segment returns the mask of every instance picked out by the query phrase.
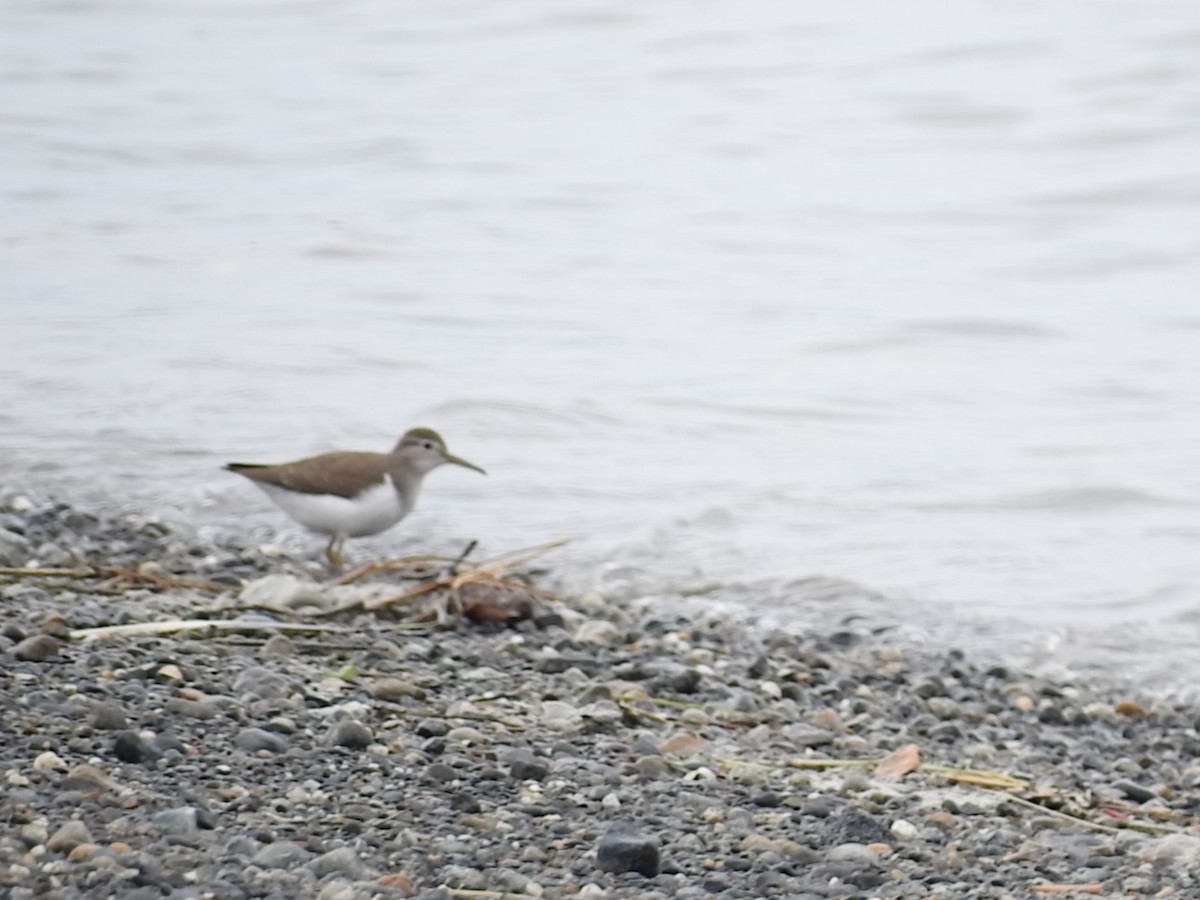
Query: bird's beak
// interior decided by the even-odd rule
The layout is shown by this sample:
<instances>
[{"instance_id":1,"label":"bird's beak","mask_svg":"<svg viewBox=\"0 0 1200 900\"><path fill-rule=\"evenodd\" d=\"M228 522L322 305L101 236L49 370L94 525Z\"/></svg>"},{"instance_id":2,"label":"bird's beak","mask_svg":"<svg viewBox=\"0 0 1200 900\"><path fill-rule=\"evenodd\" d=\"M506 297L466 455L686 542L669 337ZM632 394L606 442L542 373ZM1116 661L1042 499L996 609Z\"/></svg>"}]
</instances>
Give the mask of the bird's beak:
<instances>
[{"instance_id":1,"label":"bird's beak","mask_svg":"<svg viewBox=\"0 0 1200 900\"><path fill-rule=\"evenodd\" d=\"M471 463L459 457L447 453L445 457L446 462L470 469L486 475L486 471L482 468Z\"/></svg>"}]
</instances>

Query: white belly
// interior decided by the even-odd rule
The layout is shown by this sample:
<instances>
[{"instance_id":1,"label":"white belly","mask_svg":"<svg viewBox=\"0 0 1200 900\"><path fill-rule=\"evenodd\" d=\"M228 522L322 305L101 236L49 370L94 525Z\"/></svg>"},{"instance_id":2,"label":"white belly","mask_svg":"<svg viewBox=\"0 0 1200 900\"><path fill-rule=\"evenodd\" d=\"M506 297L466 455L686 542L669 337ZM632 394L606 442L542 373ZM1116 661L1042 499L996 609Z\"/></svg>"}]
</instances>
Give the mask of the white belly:
<instances>
[{"instance_id":1,"label":"white belly","mask_svg":"<svg viewBox=\"0 0 1200 900\"><path fill-rule=\"evenodd\" d=\"M271 499L279 507L298 523L315 532L338 537L357 537L376 534L390 528L409 512L388 476L382 484L371 488L352 499L329 495L304 494L290 491L265 483L256 483Z\"/></svg>"}]
</instances>

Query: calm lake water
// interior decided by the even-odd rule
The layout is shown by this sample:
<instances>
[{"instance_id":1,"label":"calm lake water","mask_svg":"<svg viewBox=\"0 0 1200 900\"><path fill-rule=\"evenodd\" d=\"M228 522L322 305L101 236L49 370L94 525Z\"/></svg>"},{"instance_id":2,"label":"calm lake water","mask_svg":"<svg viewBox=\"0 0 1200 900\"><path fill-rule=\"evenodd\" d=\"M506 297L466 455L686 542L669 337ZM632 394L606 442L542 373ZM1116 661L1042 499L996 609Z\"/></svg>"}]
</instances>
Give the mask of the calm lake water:
<instances>
[{"instance_id":1,"label":"calm lake water","mask_svg":"<svg viewBox=\"0 0 1200 900\"><path fill-rule=\"evenodd\" d=\"M919 13L899 3L467 2L426 3L7 0L0 9L0 457L4 483L86 504L154 511L214 528L235 525L295 547L318 549L250 486L219 470L224 460L279 461L333 448L386 449L406 427L428 424L491 476L446 469L431 475L419 511L391 534L350 545L354 556L456 547L473 536L491 553L570 536L557 567L578 587L729 608L799 627L863 614L914 637L1188 686L1200 676L1200 3L931 1Z\"/></svg>"}]
</instances>

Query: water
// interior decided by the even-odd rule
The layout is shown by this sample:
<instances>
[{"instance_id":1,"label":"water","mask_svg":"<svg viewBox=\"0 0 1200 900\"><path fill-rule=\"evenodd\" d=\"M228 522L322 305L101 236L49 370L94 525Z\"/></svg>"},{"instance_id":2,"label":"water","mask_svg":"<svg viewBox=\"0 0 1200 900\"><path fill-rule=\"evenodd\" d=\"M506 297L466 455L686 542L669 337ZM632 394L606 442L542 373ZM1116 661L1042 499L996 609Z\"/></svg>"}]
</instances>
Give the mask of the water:
<instances>
[{"instance_id":1,"label":"water","mask_svg":"<svg viewBox=\"0 0 1200 900\"><path fill-rule=\"evenodd\" d=\"M1200 6L1190 2L926 3L918 16L897 4L487 3L284 2L243 4L9 0L0 10L0 451L6 482L90 503L155 510L208 525L244 524L298 547L314 547L249 486L218 470L224 460L279 461L336 447L384 449L409 425L430 425L491 474L435 472L417 514L392 534L351 546L363 555L479 539L493 553L563 536L574 540L557 564L582 586L745 611L796 626L865 614L926 638L1184 686L1200 675L1200 483L1195 454L1200 429Z\"/></svg>"}]
</instances>

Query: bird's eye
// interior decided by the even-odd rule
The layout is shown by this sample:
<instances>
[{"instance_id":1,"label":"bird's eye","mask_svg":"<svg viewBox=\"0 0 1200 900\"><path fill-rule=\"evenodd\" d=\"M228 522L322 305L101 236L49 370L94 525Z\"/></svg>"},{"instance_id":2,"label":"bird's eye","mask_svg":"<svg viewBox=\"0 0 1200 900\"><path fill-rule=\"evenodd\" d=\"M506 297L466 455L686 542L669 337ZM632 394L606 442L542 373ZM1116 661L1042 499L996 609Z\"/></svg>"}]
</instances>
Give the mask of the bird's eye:
<instances>
[{"instance_id":1,"label":"bird's eye","mask_svg":"<svg viewBox=\"0 0 1200 900\"><path fill-rule=\"evenodd\" d=\"M431 442L426 441L422 445L424 449L431 450L433 449L433 446Z\"/></svg>"}]
</instances>

